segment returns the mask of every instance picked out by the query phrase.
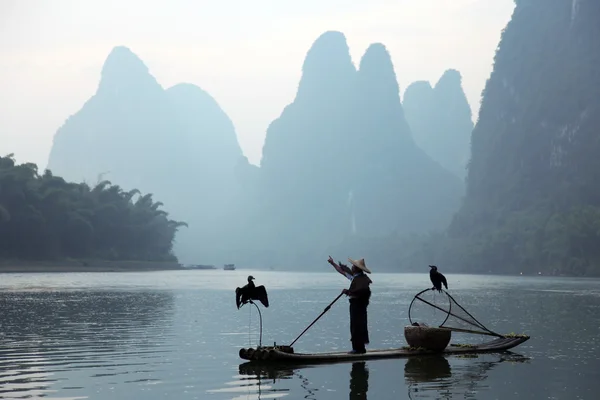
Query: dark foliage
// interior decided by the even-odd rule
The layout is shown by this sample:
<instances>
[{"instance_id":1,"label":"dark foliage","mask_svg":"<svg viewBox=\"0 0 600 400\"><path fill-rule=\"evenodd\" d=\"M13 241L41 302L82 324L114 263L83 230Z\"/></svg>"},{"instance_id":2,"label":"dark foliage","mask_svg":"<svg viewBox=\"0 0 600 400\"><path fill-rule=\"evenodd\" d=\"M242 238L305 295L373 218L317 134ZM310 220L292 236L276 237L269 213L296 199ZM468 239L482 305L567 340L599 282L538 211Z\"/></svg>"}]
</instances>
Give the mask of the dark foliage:
<instances>
[{"instance_id":1,"label":"dark foliage","mask_svg":"<svg viewBox=\"0 0 600 400\"><path fill-rule=\"evenodd\" d=\"M88 258L118 260L169 261L175 260L172 250L174 237L179 227L188 225L170 219L165 211L159 209L163 203L153 202L151 194L141 195L138 190L125 191L105 180L92 188L85 183L70 183L46 170L43 175L39 175L36 164L28 163L17 165L12 155L0 158L0 258L49 260L68 258Z\"/></svg>"}]
</instances>

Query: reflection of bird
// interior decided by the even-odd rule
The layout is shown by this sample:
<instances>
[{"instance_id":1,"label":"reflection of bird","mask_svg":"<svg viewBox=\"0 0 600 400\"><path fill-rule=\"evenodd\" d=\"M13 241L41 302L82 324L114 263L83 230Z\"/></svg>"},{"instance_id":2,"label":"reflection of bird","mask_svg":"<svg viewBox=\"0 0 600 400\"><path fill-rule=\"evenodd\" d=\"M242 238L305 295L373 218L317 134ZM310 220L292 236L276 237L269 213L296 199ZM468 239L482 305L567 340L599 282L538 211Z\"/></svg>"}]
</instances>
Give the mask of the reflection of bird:
<instances>
[{"instance_id":1,"label":"reflection of bird","mask_svg":"<svg viewBox=\"0 0 600 400\"><path fill-rule=\"evenodd\" d=\"M433 265L429 265L430 269L430 279L434 286L431 290L435 289L439 292L443 291L442 290L442 283L447 290L448 288L447 281L444 275L439 272L438 273L437 267Z\"/></svg>"},{"instance_id":2,"label":"reflection of bird","mask_svg":"<svg viewBox=\"0 0 600 400\"><path fill-rule=\"evenodd\" d=\"M237 287L235 291L236 293L236 303L238 310L241 305L245 304L248 302L252 302L252 300L259 300L265 307L269 307L269 303L267 293L265 288L263 285L255 286L253 280L256 279L252 276L248 276L248 283L241 288Z\"/></svg>"}]
</instances>

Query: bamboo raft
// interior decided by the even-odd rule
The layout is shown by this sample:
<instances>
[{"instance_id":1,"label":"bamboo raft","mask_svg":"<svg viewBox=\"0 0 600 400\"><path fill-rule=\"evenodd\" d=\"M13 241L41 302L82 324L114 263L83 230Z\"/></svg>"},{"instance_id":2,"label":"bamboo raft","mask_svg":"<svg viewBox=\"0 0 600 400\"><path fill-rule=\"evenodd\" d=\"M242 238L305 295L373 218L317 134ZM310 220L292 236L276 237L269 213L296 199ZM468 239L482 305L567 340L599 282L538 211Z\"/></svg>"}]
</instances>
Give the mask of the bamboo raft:
<instances>
[{"instance_id":1,"label":"bamboo raft","mask_svg":"<svg viewBox=\"0 0 600 400\"><path fill-rule=\"evenodd\" d=\"M240 358L254 362L271 363L283 362L288 363L326 363L380 359L403 358L435 354L448 355L499 352L505 351L515 347L529 340L529 336L520 335L512 337L503 337L487 342L475 345L451 345L440 351L435 351L422 348L413 348L409 347L386 349L370 350L362 354L351 354L347 352L303 353L295 353L291 346L273 346L253 348L242 348L239 352Z\"/></svg>"}]
</instances>

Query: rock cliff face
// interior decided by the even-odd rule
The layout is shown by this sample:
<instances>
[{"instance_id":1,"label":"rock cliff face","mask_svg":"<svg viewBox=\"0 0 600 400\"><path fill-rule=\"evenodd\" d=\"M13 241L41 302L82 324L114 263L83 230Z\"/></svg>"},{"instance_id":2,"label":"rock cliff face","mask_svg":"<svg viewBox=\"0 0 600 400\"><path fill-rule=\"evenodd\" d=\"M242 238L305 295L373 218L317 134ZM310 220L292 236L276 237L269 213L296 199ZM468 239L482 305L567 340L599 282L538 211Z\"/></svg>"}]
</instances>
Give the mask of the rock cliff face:
<instances>
[{"instance_id":1,"label":"rock cliff face","mask_svg":"<svg viewBox=\"0 0 600 400\"><path fill-rule=\"evenodd\" d=\"M232 122L210 95L196 86L189 84L179 84L165 91L154 78L142 61L126 47L115 47L105 62L97 92L75 115L71 116L56 133L48 164L49 169L67 179L77 181L85 180L92 184L96 184L99 174L105 173L103 178L127 188L137 188L144 192L153 193L164 202L171 215L189 223L189 229L181 231L177 236L176 253L183 262L202 262L197 259L215 258L218 233L225 224L237 187L234 168L242 154Z\"/></svg>"},{"instance_id":2,"label":"rock cliff face","mask_svg":"<svg viewBox=\"0 0 600 400\"><path fill-rule=\"evenodd\" d=\"M501 272L532 272L585 274L596 270L600 256L597 245L600 222L600 193L597 188L600 176L598 129L600 125L600 68L600 50L596 39L600 34L600 2L593 0L558 1L522 0L517 2L512 18L504 31L496 54L494 68L485 88L478 122L472 134L472 157L467 182L466 198L449 231L459 254L454 254L454 264L478 271L484 263L486 269Z\"/></svg>"},{"instance_id":3,"label":"rock cliff face","mask_svg":"<svg viewBox=\"0 0 600 400\"><path fill-rule=\"evenodd\" d=\"M413 83L406 89L403 101L406 117L415 137L415 141L427 154L444 167L462 179L466 176L466 169L470 156L470 140L473 127L471 110L461 85L461 76L459 72L451 69L446 71L433 88L428 82L420 81Z\"/></svg>"}]
</instances>

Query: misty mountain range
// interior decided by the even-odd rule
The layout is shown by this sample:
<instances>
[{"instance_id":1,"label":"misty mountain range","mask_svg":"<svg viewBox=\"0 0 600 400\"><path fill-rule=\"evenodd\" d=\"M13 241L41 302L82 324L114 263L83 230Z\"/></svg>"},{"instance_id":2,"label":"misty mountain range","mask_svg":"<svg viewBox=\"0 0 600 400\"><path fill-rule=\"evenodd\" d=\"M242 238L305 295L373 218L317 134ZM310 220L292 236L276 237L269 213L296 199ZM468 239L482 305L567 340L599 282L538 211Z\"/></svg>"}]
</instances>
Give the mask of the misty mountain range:
<instances>
[{"instance_id":1,"label":"misty mountain range","mask_svg":"<svg viewBox=\"0 0 600 400\"><path fill-rule=\"evenodd\" d=\"M318 38L307 53L296 97L268 127L260 167L250 165L242 154L233 123L210 95L195 85L183 83L164 90L135 54L126 47L115 47L105 61L97 93L56 132L47 168L68 180L96 183L100 176L124 187L151 193L164 204L175 219L186 221L190 226L177 234L176 254L183 261L201 263L235 262L256 265L288 263L299 266L349 236L384 236L396 232L425 232L446 227L460 204L464 189L461 179L417 146L404 114L397 80L389 54L382 44L371 44L356 68L352 62L344 35L339 32L326 32ZM454 80L431 98L464 100L459 73L454 73ZM465 101L461 116L467 120L455 123L445 135L470 136L470 109ZM412 120L431 119L417 110ZM461 159L468 151L466 144L454 158ZM432 133L418 130L422 137Z\"/></svg>"},{"instance_id":2,"label":"misty mountain range","mask_svg":"<svg viewBox=\"0 0 600 400\"><path fill-rule=\"evenodd\" d=\"M598 151L600 52L592 39L600 35L600 1L519 0L499 43L492 73L485 87L476 126L462 89L460 72L449 68L433 86L428 82L414 82L405 90L403 100L389 54L382 43L371 44L356 67L353 63L343 33L333 31L322 34L307 52L295 98L268 127L260 166L250 165L240 149L233 123L210 95L197 86L184 83L165 89L154 79L142 61L127 47L115 47L105 62L96 94L56 132L47 168L73 181L107 179L124 187L149 192L162 201L172 217L190 224L177 234L176 254L182 262L213 264L234 263L250 267L317 268L331 252L334 257L365 257L380 270L419 270L431 263L443 265L446 271L482 272L594 274L600 272L600 205Z\"/></svg>"}]
</instances>

